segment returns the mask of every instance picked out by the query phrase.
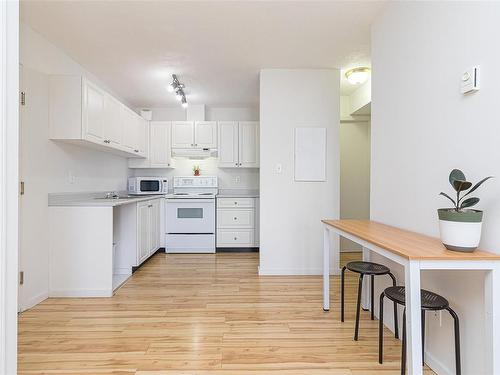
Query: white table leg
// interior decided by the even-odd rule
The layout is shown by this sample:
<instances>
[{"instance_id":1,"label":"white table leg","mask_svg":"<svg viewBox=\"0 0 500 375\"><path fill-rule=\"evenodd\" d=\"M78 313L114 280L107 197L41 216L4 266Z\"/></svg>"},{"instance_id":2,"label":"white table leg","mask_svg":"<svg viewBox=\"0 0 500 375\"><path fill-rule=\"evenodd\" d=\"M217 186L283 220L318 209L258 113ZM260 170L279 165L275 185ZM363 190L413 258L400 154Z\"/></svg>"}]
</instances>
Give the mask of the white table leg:
<instances>
[{"instance_id":1,"label":"white table leg","mask_svg":"<svg viewBox=\"0 0 500 375\"><path fill-rule=\"evenodd\" d=\"M329 291L330 287L329 283L330 263L330 232L327 226L325 224L324 229L324 238L323 261L323 311L329 311L330 305L330 300Z\"/></svg>"},{"instance_id":2,"label":"white table leg","mask_svg":"<svg viewBox=\"0 0 500 375\"><path fill-rule=\"evenodd\" d=\"M362 303L362 308L366 310L368 310L371 308L370 303L370 295L371 279L369 276L363 278ZM362 248L363 255L362 257L363 261L371 261L371 254L370 250L364 247Z\"/></svg>"},{"instance_id":3,"label":"white table leg","mask_svg":"<svg viewBox=\"0 0 500 375\"><path fill-rule=\"evenodd\" d=\"M406 321L407 343L407 363L408 375L422 375L422 370L421 355L422 351L421 338L421 304L420 281L420 266L419 261L410 261L405 266L406 307Z\"/></svg>"},{"instance_id":4,"label":"white table leg","mask_svg":"<svg viewBox=\"0 0 500 375\"><path fill-rule=\"evenodd\" d=\"M485 320L486 344L485 349L487 350L486 357L486 373L496 375L500 374L500 290L500 266L496 265L496 267L490 271L487 272L485 279L484 291L485 293L485 309L486 315Z\"/></svg>"}]
</instances>

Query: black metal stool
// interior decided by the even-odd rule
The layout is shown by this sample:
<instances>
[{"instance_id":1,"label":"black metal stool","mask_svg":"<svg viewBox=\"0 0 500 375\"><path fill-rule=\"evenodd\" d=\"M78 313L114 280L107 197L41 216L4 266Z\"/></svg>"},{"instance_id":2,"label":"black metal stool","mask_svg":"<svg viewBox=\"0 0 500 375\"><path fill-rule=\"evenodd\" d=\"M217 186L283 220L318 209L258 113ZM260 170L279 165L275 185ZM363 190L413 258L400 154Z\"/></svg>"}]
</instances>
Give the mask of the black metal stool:
<instances>
[{"instance_id":1,"label":"black metal stool","mask_svg":"<svg viewBox=\"0 0 500 375\"><path fill-rule=\"evenodd\" d=\"M457 314L449 306L449 302L443 297L435 293L421 289L421 299L422 353L422 364L424 364L424 349L425 327L425 311L429 310L434 311L447 310L454 319L455 351L456 374L461 375L460 345L459 324L459 319ZM379 363L383 363L383 302L384 296L396 303L405 306L405 286L394 286L385 289L380 296L379 329ZM401 364L401 374L404 375L406 367L406 307L403 314L403 330Z\"/></svg>"},{"instance_id":2,"label":"black metal stool","mask_svg":"<svg viewBox=\"0 0 500 375\"><path fill-rule=\"evenodd\" d=\"M341 280L341 322L344 322L344 296L345 274L345 270L347 269L353 272L360 274L359 279L357 302L357 307L355 328L354 341L358 340L360 309L360 304L362 288L362 284L364 275L369 275L371 278L371 320L374 320L374 276L389 275L391 278L395 287L396 283L396 277L391 273L389 268L383 265L371 262L359 261L348 262L342 269ZM394 302L394 318L396 323L395 326L395 337L399 339L397 320L397 304Z\"/></svg>"}]
</instances>

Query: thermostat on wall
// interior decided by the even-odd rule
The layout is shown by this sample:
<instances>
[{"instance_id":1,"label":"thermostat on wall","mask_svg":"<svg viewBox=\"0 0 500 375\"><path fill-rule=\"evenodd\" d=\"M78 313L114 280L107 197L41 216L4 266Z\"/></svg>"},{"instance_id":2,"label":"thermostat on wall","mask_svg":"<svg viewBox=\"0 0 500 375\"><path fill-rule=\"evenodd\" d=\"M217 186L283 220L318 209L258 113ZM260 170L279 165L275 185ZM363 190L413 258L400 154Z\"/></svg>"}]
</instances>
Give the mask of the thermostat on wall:
<instances>
[{"instance_id":1,"label":"thermostat on wall","mask_svg":"<svg viewBox=\"0 0 500 375\"><path fill-rule=\"evenodd\" d=\"M464 94L476 91L480 90L479 89L479 67L477 66L471 68L467 70L462 74L461 81L461 93Z\"/></svg>"}]
</instances>

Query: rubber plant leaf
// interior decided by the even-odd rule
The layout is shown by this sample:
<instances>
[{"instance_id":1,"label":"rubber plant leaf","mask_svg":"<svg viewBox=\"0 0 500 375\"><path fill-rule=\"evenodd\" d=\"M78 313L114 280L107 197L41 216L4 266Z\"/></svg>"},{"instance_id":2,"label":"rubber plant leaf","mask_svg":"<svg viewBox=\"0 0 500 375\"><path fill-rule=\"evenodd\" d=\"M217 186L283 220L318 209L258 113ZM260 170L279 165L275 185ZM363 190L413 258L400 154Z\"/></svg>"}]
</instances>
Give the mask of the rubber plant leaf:
<instances>
[{"instance_id":1,"label":"rubber plant leaf","mask_svg":"<svg viewBox=\"0 0 500 375\"><path fill-rule=\"evenodd\" d=\"M466 178L464 174L461 170L457 169L453 169L450 173L449 177L449 181L451 185L455 188L454 183L455 180L466 181Z\"/></svg>"},{"instance_id":2,"label":"rubber plant leaf","mask_svg":"<svg viewBox=\"0 0 500 375\"><path fill-rule=\"evenodd\" d=\"M468 189L472 186L472 183L468 181L460 180L454 180L453 182L453 186L456 191L459 192L464 191Z\"/></svg>"},{"instance_id":3,"label":"rubber plant leaf","mask_svg":"<svg viewBox=\"0 0 500 375\"><path fill-rule=\"evenodd\" d=\"M447 198L452 202L454 207L456 206L456 204L455 200L450 197L450 196L443 192L442 192L438 195L441 195Z\"/></svg>"},{"instance_id":4,"label":"rubber plant leaf","mask_svg":"<svg viewBox=\"0 0 500 375\"><path fill-rule=\"evenodd\" d=\"M471 207L477 204L480 200L480 199L475 197L471 197L463 201L460 206L461 210L463 208Z\"/></svg>"},{"instance_id":5,"label":"rubber plant leaf","mask_svg":"<svg viewBox=\"0 0 500 375\"><path fill-rule=\"evenodd\" d=\"M470 194L480 187L483 183L489 179L493 178L493 176L489 176L485 178L484 178L473 186L464 196L464 197Z\"/></svg>"}]
</instances>

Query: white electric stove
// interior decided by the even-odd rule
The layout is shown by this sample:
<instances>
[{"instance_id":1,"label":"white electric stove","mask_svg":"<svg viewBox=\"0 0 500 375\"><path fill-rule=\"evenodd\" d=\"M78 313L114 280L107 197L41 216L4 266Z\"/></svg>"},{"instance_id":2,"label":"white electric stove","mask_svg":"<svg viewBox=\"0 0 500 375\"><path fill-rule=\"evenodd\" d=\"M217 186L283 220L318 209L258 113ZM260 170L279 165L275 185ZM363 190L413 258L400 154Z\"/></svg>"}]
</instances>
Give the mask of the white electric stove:
<instances>
[{"instance_id":1,"label":"white electric stove","mask_svg":"<svg viewBox=\"0 0 500 375\"><path fill-rule=\"evenodd\" d=\"M218 182L216 176L177 176L173 178L173 193L166 196L166 253L215 253L215 219L216 215L215 200L218 190Z\"/></svg>"}]
</instances>

